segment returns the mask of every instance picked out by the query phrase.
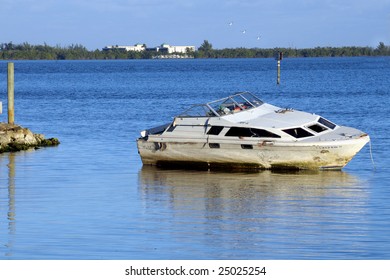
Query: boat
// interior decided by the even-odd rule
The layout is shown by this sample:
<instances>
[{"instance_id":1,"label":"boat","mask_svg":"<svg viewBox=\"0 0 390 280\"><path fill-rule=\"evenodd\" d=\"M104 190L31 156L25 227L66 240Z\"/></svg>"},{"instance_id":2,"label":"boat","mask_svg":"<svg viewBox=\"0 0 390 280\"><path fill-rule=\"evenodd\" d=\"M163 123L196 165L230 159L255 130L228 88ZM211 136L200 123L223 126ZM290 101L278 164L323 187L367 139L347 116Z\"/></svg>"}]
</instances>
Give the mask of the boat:
<instances>
[{"instance_id":1,"label":"boat","mask_svg":"<svg viewBox=\"0 0 390 280\"><path fill-rule=\"evenodd\" d=\"M308 169L325 169L340 170L371 140L368 134L355 128L339 125L319 115L289 108L283 108L272 105L263 101L250 92L239 92L225 98L203 104L197 104L175 117L172 122L159 126L141 131L141 135L137 140L138 151L144 165L190 167L199 167L207 169Z\"/></svg>"}]
</instances>

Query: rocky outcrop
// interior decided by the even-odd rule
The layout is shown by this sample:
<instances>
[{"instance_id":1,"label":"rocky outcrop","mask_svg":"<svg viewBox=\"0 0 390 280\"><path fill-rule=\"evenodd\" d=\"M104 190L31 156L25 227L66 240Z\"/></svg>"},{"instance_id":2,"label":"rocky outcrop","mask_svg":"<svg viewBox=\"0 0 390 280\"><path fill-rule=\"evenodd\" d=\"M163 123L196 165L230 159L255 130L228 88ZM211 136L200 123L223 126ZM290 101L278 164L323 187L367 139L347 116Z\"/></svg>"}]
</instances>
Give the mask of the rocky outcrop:
<instances>
[{"instance_id":1,"label":"rocky outcrop","mask_svg":"<svg viewBox=\"0 0 390 280\"><path fill-rule=\"evenodd\" d=\"M31 148L36 148L50 146L55 146L61 143L57 139L53 138L45 139L44 135L40 134L35 134L28 129L15 124L0 123L0 153L17 151L30 149Z\"/></svg>"}]
</instances>

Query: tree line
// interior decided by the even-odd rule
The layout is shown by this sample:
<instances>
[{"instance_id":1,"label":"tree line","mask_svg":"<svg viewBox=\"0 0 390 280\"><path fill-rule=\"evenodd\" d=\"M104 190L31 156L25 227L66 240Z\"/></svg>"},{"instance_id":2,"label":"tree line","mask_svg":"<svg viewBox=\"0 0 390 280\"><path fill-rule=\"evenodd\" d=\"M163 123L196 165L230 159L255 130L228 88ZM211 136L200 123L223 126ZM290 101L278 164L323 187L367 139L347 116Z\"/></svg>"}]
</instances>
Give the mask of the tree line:
<instances>
[{"instance_id":1,"label":"tree line","mask_svg":"<svg viewBox=\"0 0 390 280\"><path fill-rule=\"evenodd\" d=\"M362 56L390 56L390 46L386 46L382 41L376 48L368 47L358 47L354 46L348 47L327 47L305 48L301 49L293 48L236 48L213 49L211 45L206 39L195 54L195 57L204 58L269 58L276 57L280 51L282 52L284 57L340 57L347 56L345 57Z\"/></svg>"},{"instance_id":2,"label":"tree line","mask_svg":"<svg viewBox=\"0 0 390 280\"><path fill-rule=\"evenodd\" d=\"M104 59L150 59L162 54L154 51L127 51L118 49L102 50L89 50L79 44L74 44L64 47L58 46L50 46L46 44L40 45L32 45L28 43L17 44L9 43L0 43L0 59L5 60L81 60ZM382 41L376 48L370 47L327 47L305 48L301 49L293 48L234 48L214 49L209 41L205 39L197 51L185 54L195 58L271 58L276 56L279 52L283 52L283 57L321 57L364 56L390 56L390 46L386 46Z\"/></svg>"}]
</instances>

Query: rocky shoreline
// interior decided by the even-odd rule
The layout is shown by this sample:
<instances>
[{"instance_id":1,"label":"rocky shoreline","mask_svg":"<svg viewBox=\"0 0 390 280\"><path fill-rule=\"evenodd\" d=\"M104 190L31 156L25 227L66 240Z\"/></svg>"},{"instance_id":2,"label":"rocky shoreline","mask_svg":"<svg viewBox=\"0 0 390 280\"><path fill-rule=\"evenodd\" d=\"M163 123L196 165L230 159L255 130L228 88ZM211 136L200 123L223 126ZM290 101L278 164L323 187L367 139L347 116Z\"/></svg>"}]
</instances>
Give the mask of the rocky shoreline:
<instances>
[{"instance_id":1,"label":"rocky shoreline","mask_svg":"<svg viewBox=\"0 0 390 280\"><path fill-rule=\"evenodd\" d=\"M24 128L16 124L9 124L0 122L0 154L6 152L12 152L24 150L27 150L31 148L36 148L52 146L56 146L60 144L59 140L56 138L50 138L46 139L43 134L36 134L31 131L27 128Z\"/></svg>"}]
</instances>

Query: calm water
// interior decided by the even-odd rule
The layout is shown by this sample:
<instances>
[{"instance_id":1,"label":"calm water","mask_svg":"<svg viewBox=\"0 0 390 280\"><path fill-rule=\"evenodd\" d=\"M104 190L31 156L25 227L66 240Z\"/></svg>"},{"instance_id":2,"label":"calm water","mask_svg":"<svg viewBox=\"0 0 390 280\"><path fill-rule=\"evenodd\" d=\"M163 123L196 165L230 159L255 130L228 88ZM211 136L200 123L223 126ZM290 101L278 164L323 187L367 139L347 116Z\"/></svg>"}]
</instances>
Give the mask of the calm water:
<instances>
[{"instance_id":1,"label":"calm water","mask_svg":"<svg viewBox=\"0 0 390 280\"><path fill-rule=\"evenodd\" d=\"M309 58L282 60L281 86L276 86L276 62L270 59L200 60L60 61L15 61L16 122L48 137L59 137L61 146L24 152L0 155L0 259L390 259L390 160L388 156L390 121L390 58ZM143 167L137 153L135 140L140 130L170 121L172 116L181 112L190 104L213 100L243 90L253 92L267 102L283 107L290 107L321 114L337 123L358 128L370 134L372 141L372 152L376 167L371 163L369 146L365 147L341 172L318 172L276 173L268 171L256 173L233 173L172 170ZM6 61L0 63L0 97L6 110ZM6 121L6 114L2 114L0 121Z\"/></svg>"}]
</instances>

